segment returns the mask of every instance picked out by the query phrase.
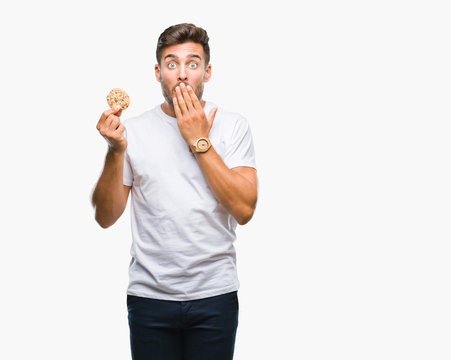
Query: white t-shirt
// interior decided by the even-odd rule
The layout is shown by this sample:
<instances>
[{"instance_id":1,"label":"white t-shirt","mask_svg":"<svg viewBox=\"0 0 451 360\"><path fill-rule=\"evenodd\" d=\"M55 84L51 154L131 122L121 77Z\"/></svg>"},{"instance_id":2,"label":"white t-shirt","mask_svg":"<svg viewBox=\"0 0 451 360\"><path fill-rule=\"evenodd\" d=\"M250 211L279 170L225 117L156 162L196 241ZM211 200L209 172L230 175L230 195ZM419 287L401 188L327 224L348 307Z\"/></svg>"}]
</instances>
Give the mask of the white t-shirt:
<instances>
[{"instance_id":1,"label":"white t-shirt","mask_svg":"<svg viewBox=\"0 0 451 360\"><path fill-rule=\"evenodd\" d=\"M190 152L178 128L176 119L165 114L159 105L153 109L124 121L128 146L125 154L123 183L131 188L131 226L133 242L131 249L128 294L156 299L186 301L219 295L237 290L239 286L234 245L237 222L214 197L194 156ZM252 137L248 122L241 115L218 108L209 137L215 150L229 168L243 166L256 168ZM204 109L207 116L215 104L206 101Z\"/></svg>"}]
</instances>

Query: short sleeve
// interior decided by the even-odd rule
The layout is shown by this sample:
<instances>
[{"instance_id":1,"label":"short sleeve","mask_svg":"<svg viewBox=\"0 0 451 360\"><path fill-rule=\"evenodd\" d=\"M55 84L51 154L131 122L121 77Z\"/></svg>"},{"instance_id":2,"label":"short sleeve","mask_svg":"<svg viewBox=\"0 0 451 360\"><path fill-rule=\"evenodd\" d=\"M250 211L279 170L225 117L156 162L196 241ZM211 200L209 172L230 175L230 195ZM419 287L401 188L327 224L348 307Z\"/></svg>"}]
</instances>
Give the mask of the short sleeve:
<instances>
[{"instance_id":1,"label":"short sleeve","mask_svg":"<svg viewBox=\"0 0 451 360\"><path fill-rule=\"evenodd\" d=\"M230 168L243 166L256 168L255 154L254 149L253 140L249 124L246 118L240 116L237 120L232 131L230 141L227 140L224 158L224 163Z\"/></svg>"},{"instance_id":2,"label":"short sleeve","mask_svg":"<svg viewBox=\"0 0 451 360\"><path fill-rule=\"evenodd\" d=\"M132 186L133 182L133 172L131 167L129 155L127 150L126 149L124 158L123 175L123 184L127 186ZM124 135L127 139L127 132L125 129L124 134Z\"/></svg>"}]
</instances>

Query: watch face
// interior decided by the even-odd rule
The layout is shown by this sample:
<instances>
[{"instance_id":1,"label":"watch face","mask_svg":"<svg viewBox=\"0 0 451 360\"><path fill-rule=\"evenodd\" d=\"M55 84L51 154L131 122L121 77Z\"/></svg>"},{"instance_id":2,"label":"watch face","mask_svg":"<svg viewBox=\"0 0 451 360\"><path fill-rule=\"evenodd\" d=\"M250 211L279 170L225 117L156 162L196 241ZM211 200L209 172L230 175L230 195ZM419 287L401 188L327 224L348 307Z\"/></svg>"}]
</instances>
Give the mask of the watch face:
<instances>
[{"instance_id":1,"label":"watch face","mask_svg":"<svg viewBox=\"0 0 451 360\"><path fill-rule=\"evenodd\" d=\"M202 139L198 141L197 144L198 149L202 152L207 150L208 148L208 141L204 139Z\"/></svg>"}]
</instances>

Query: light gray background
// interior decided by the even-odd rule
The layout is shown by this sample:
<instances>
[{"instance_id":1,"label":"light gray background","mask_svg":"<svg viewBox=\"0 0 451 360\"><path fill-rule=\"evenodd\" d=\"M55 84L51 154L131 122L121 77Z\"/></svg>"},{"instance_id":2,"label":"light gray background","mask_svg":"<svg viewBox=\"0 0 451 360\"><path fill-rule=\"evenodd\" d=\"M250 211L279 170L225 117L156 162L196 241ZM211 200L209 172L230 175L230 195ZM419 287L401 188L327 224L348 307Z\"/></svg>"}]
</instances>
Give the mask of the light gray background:
<instances>
[{"instance_id":1,"label":"light gray background","mask_svg":"<svg viewBox=\"0 0 451 360\"><path fill-rule=\"evenodd\" d=\"M451 316L450 269L450 63L450 14L445 1L345 1L271 2L229 1L226 5L209 1L73 1L17 1L3 6L0 14L1 46L1 213L0 271L2 292L0 309L1 359L130 359L125 299L130 244L129 209L111 229L103 230L94 221L89 195L102 169L106 144L94 127L106 105L106 95L113 86L126 89L132 101L122 118L137 115L162 101L161 90L154 77L155 47L159 34L169 25L187 21L206 28L211 38L213 73L203 97L249 118L256 147L260 185L259 206L251 223L238 229L237 251L240 286L240 316L235 359L347 359L450 359Z\"/></svg>"}]
</instances>

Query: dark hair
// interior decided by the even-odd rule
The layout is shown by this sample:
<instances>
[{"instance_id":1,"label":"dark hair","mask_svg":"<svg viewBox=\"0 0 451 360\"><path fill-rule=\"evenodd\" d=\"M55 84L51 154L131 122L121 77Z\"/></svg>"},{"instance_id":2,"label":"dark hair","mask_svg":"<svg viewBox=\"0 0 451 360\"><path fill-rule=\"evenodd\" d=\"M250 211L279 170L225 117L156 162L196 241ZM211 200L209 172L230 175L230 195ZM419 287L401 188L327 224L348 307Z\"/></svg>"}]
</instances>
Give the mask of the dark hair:
<instances>
[{"instance_id":1,"label":"dark hair","mask_svg":"<svg viewBox=\"0 0 451 360\"><path fill-rule=\"evenodd\" d=\"M190 23L183 23L171 26L165 30L160 36L157 43L156 54L157 61L160 66L162 52L164 48L172 45L181 44L187 42L193 42L198 43L202 45L205 57L205 65L209 64L210 56L210 50L208 42L209 38L207 33L205 30Z\"/></svg>"}]
</instances>

